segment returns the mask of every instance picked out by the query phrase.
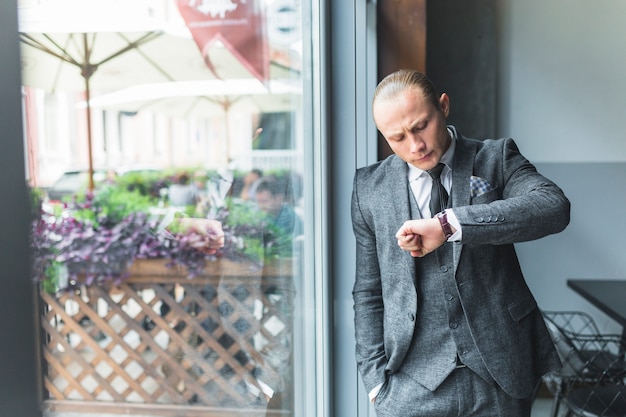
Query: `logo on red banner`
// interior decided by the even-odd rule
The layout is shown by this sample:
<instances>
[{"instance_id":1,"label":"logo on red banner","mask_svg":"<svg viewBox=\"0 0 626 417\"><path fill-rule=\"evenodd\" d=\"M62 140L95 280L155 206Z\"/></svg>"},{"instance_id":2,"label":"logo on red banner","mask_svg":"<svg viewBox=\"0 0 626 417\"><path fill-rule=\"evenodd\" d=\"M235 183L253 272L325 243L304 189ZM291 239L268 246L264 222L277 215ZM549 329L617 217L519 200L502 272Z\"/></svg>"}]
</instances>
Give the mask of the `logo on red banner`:
<instances>
[{"instance_id":1,"label":"logo on red banner","mask_svg":"<svg viewBox=\"0 0 626 417\"><path fill-rule=\"evenodd\" d=\"M218 74L215 69L215 64L209 59L209 49L219 40L243 65L253 76L264 82L268 79L269 71L269 60L268 47L265 32L265 17L262 11L261 0L177 0L177 6L183 18L211 71L220 79L228 74Z\"/></svg>"}]
</instances>

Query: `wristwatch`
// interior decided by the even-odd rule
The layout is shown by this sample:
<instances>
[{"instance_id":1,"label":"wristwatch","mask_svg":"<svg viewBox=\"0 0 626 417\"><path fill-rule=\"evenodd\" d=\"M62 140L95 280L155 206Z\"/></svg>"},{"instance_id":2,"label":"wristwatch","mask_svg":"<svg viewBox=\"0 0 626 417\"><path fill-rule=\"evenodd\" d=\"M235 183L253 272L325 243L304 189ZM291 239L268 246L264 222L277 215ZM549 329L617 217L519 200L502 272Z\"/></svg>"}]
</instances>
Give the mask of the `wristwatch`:
<instances>
[{"instance_id":1,"label":"wristwatch","mask_svg":"<svg viewBox=\"0 0 626 417\"><path fill-rule=\"evenodd\" d=\"M453 234L452 228L450 224L448 223L447 214L444 209L444 211L437 213L435 217L439 220L441 226L446 239L446 240L450 238Z\"/></svg>"}]
</instances>

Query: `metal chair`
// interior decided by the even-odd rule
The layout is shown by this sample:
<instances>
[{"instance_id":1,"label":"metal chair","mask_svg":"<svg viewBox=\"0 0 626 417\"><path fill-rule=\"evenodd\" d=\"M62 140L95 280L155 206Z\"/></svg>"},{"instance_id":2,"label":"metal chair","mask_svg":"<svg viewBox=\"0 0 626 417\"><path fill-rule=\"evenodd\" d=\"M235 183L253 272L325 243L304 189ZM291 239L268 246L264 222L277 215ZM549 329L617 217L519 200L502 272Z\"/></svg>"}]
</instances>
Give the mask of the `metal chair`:
<instances>
[{"instance_id":1,"label":"metal chair","mask_svg":"<svg viewBox=\"0 0 626 417\"><path fill-rule=\"evenodd\" d=\"M575 389L590 389L600 384L623 382L626 372L626 363L623 356L623 346L619 345L620 340L619 336L601 334L591 316L583 312L571 311L549 312L544 310L543 316L561 360L562 365L559 371L548 374L544 378L544 382L554 396L552 411L552 416L557 417L562 403L567 399L568 411L567 416L580 411L587 402L579 398L572 397L570 403L569 398ZM579 396L585 394L581 391L577 391Z\"/></svg>"},{"instance_id":2,"label":"metal chair","mask_svg":"<svg viewBox=\"0 0 626 417\"><path fill-rule=\"evenodd\" d=\"M565 398L565 402L569 410L568 416L572 414L583 417L626 417L626 363L624 359L624 346L621 337L616 335L604 335L586 340L582 347L588 351L594 350L599 353L592 359L600 358L594 362L596 366L603 366L594 383L586 386L573 385Z\"/></svg>"},{"instance_id":3,"label":"metal chair","mask_svg":"<svg viewBox=\"0 0 626 417\"><path fill-rule=\"evenodd\" d=\"M575 389L571 390L565 400L569 410L567 415L573 415L587 417L626 417L626 387L622 382L615 383L598 382L595 386L586 388Z\"/></svg>"}]
</instances>

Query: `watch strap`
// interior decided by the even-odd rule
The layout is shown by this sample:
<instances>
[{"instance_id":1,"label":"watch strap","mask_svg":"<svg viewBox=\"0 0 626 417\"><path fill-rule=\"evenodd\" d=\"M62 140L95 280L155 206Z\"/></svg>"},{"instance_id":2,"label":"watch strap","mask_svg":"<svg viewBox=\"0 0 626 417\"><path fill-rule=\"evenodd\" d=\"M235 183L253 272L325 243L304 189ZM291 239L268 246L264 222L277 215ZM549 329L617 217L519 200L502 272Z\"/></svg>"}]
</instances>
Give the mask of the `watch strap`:
<instances>
[{"instance_id":1,"label":"watch strap","mask_svg":"<svg viewBox=\"0 0 626 417\"><path fill-rule=\"evenodd\" d=\"M440 224L446 240L450 238L453 234L452 228L448 221L446 211L444 210L443 212L437 213L435 217L437 218Z\"/></svg>"}]
</instances>

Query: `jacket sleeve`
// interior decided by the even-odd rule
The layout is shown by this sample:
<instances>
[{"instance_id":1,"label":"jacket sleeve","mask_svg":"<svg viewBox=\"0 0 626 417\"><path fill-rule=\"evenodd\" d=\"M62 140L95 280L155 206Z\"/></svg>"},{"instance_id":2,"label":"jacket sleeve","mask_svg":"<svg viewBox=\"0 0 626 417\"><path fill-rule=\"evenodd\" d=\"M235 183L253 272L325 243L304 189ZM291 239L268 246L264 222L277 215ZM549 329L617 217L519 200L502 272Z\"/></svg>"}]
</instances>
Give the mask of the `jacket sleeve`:
<instances>
[{"instance_id":1,"label":"jacket sleeve","mask_svg":"<svg viewBox=\"0 0 626 417\"><path fill-rule=\"evenodd\" d=\"M355 175L352 198L352 219L353 229L356 240L356 275L353 293L355 320L356 353L357 365L368 392L385 381L385 368L387 361L384 348L383 329L383 305L381 280L376 249L376 241L372 224L368 221L367 210L362 207L359 195L359 172Z\"/></svg>"},{"instance_id":2,"label":"jacket sleeve","mask_svg":"<svg viewBox=\"0 0 626 417\"><path fill-rule=\"evenodd\" d=\"M494 184L494 189L472 200L471 205L453 208L454 212L461 225L463 233L463 244L482 244L501 245L533 240L562 231L568 225L570 217L570 203L560 188L550 180L538 173L535 167L521 154L512 138L498 141L489 141L477 155L474 164L475 170ZM480 172L482 166L495 167L486 172ZM485 163L489 159L496 159L496 163Z\"/></svg>"}]
</instances>

